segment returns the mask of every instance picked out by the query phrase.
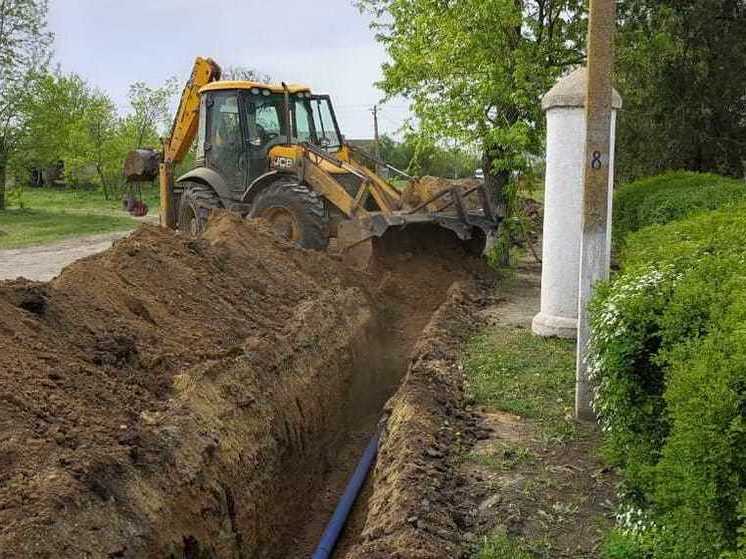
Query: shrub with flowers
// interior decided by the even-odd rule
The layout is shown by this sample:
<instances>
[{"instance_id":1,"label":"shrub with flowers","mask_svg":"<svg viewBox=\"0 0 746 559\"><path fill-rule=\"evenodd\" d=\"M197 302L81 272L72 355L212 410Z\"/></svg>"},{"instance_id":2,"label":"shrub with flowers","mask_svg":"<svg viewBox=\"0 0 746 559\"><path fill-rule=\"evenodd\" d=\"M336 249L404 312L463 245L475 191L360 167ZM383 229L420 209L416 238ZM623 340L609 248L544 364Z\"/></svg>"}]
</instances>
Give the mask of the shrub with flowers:
<instances>
[{"instance_id":1,"label":"shrub with flowers","mask_svg":"<svg viewBox=\"0 0 746 559\"><path fill-rule=\"evenodd\" d=\"M630 236L625 247L622 272L611 282L599 289L591 306L592 330L589 364L595 389L594 406L605 434L607 456L623 471L622 503L617 530L607 543L606 556L613 559L649 558L654 559L746 558L746 319L746 206L742 205L643 230Z\"/></svg>"}]
</instances>

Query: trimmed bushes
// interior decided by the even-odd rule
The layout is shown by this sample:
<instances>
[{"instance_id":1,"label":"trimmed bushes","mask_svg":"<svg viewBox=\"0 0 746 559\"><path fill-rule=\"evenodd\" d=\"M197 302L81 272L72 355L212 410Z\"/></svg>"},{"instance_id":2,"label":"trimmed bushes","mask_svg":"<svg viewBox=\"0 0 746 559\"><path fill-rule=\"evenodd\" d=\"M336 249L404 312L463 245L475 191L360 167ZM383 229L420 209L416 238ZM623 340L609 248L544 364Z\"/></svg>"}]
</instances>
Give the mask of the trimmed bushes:
<instances>
[{"instance_id":1,"label":"trimmed bushes","mask_svg":"<svg viewBox=\"0 0 746 559\"><path fill-rule=\"evenodd\" d=\"M716 175L687 172L672 172L624 185L618 189L615 195L614 220L614 242L617 247L623 246L628 235L646 226L665 224L701 211L712 210L737 202L746 197L746 182Z\"/></svg>"},{"instance_id":2,"label":"trimmed bushes","mask_svg":"<svg viewBox=\"0 0 746 559\"><path fill-rule=\"evenodd\" d=\"M734 254L746 253L746 201L731 208L701 213L692 217L663 226L650 226L630 235L621 252L621 264L625 270L664 261L675 261L679 259L696 259L700 256Z\"/></svg>"},{"instance_id":3,"label":"trimmed bushes","mask_svg":"<svg viewBox=\"0 0 746 559\"><path fill-rule=\"evenodd\" d=\"M591 306L592 330L590 368L596 390L594 404L605 435L607 455L623 470L623 507L619 516L619 529L608 541L606 552L608 558L694 559L746 557L746 241L746 203L641 230L628 236L622 254L623 271L614 281L600 288Z\"/></svg>"}]
</instances>

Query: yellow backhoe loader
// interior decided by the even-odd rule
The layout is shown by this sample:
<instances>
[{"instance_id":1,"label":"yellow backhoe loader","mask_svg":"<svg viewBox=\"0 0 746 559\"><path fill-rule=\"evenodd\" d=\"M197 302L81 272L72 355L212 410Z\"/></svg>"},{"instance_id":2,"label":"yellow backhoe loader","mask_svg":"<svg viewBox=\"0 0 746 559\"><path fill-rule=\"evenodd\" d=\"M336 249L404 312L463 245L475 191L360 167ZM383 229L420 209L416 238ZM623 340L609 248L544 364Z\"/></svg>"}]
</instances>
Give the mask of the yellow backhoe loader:
<instances>
[{"instance_id":1,"label":"yellow backhoe loader","mask_svg":"<svg viewBox=\"0 0 746 559\"><path fill-rule=\"evenodd\" d=\"M500 220L483 185L469 190L450 188L438 192L420 191L416 178L410 181L408 203L400 191L359 161L366 156L373 165L385 165L347 145L340 131L329 95L314 95L308 87L297 85L271 85L246 81L220 81L221 69L212 59L196 58L191 78L184 90L170 135L164 142L162 153L140 149L128 154L124 172L129 181L153 180L160 175L161 224L195 236L201 234L211 210L224 208L252 218L264 218L278 234L308 249L339 251L359 267L364 267L372 253L372 241L383 236L388 230L425 223L452 230L462 241L472 241L484 248L495 235ZM175 180L174 169L196 140L195 168Z\"/></svg>"}]
</instances>

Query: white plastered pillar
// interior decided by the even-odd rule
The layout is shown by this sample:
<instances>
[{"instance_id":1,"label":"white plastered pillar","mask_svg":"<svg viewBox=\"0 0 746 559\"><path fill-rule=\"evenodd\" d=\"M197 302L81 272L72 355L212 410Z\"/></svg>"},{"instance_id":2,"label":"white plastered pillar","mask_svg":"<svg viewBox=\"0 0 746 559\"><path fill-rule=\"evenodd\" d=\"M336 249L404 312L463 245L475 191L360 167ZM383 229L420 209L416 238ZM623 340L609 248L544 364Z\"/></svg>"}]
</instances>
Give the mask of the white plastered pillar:
<instances>
[{"instance_id":1,"label":"white plastered pillar","mask_svg":"<svg viewBox=\"0 0 746 559\"><path fill-rule=\"evenodd\" d=\"M585 163L585 139L586 133L585 102L587 86L587 72L585 68L579 68L559 81L543 98L542 107L547 115L547 129L544 216L542 262L541 309L533 320L532 329L537 335L549 337L575 338L577 334L578 290L583 194L583 175ZM623 104L619 93L614 90L610 162L612 182L609 189L609 205L610 211L613 196L615 116ZM611 241L611 219L609 219L609 249Z\"/></svg>"}]
</instances>

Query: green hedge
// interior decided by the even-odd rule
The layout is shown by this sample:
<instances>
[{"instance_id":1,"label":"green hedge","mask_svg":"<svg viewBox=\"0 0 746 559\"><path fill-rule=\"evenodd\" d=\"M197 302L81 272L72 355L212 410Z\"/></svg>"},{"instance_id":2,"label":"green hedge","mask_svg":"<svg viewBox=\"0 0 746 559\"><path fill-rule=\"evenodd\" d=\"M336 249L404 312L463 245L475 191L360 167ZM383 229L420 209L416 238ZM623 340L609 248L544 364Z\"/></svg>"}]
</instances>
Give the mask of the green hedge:
<instances>
[{"instance_id":1,"label":"green hedge","mask_svg":"<svg viewBox=\"0 0 746 559\"><path fill-rule=\"evenodd\" d=\"M720 255L746 253L746 203L740 203L730 208L701 213L692 217L662 226L658 225L647 227L629 235L624 247L621 251L621 263L625 270L664 261L673 261L684 258L689 259L710 254Z\"/></svg>"},{"instance_id":2,"label":"green hedge","mask_svg":"<svg viewBox=\"0 0 746 559\"><path fill-rule=\"evenodd\" d=\"M629 236L622 254L623 271L614 281L600 288L592 304L591 370L596 389L594 405L606 436L606 450L610 459L622 468L624 509L620 514L618 531L608 542L606 553L612 559L652 558L657 559L746 558L746 242L746 203L659 226L649 227Z\"/></svg>"},{"instance_id":3,"label":"green hedge","mask_svg":"<svg viewBox=\"0 0 746 559\"><path fill-rule=\"evenodd\" d=\"M628 235L649 225L664 224L686 217L698 212L717 209L746 198L746 182L716 175L687 172L672 172L623 185L616 191L614 205L614 242L616 247L623 246Z\"/></svg>"}]
</instances>

